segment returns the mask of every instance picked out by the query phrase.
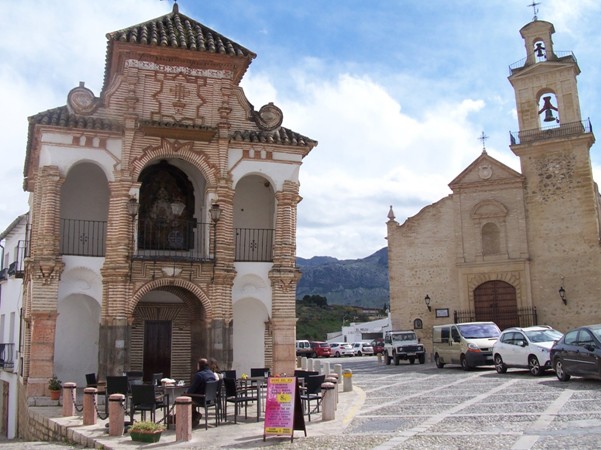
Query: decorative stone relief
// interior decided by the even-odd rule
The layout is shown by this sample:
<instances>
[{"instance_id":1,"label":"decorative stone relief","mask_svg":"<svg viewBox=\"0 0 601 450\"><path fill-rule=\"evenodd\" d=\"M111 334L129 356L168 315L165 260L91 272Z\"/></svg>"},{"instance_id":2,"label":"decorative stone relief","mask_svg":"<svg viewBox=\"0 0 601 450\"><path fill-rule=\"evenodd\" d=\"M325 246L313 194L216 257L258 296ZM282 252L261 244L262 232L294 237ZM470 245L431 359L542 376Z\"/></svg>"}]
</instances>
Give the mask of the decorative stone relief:
<instances>
[{"instance_id":1,"label":"decorative stone relief","mask_svg":"<svg viewBox=\"0 0 601 450\"><path fill-rule=\"evenodd\" d=\"M261 130L266 131L271 131L277 128L282 124L283 118L283 114L281 110L271 102L266 105L262 106L259 111L254 113L254 119L257 125Z\"/></svg>"},{"instance_id":2,"label":"decorative stone relief","mask_svg":"<svg viewBox=\"0 0 601 450\"><path fill-rule=\"evenodd\" d=\"M79 86L71 90L68 95L67 101L68 105L76 114L85 115L93 114L99 104L92 91L84 86L84 82L80 82Z\"/></svg>"}]
</instances>

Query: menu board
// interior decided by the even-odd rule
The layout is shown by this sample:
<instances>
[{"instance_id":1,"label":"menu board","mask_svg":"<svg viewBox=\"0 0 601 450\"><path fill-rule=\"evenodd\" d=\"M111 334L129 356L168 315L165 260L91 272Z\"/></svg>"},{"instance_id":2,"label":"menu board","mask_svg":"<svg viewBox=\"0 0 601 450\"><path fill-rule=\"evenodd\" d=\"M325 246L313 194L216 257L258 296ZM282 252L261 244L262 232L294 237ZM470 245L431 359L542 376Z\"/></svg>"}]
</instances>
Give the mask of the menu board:
<instances>
[{"instance_id":1,"label":"menu board","mask_svg":"<svg viewBox=\"0 0 601 450\"><path fill-rule=\"evenodd\" d=\"M269 377L267 384L267 392L265 405L264 440L267 435L289 435L293 439L294 430L304 430L306 436L306 431L300 401L300 394L298 389L296 377Z\"/></svg>"}]
</instances>

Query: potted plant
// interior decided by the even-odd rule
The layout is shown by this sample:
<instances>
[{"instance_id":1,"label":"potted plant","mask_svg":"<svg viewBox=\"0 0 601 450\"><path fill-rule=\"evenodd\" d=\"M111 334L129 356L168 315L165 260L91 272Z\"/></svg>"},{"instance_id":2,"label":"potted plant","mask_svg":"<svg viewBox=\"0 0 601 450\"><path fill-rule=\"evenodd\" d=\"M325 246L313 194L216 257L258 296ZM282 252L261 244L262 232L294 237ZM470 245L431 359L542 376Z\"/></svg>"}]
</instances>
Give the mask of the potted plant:
<instances>
[{"instance_id":1,"label":"potted plant","mask_svg":"<svg viewBox=\"0 0 601 450\"><path fill-rule=\"evenodd\" d=\"M62 381L58 379L56 375L53 375L49 380L48 384L48 388L50 392L50 396L51 400L59 400L62 387Z\"/></svg>"},{"instance_id":2,"label":"potted plant","mask_svg":"<svg viewBox=\"0 0 601 450\"><path fill-rule=\"evenodd\" d=\"M138 421L140 422L135 422L130 426L129 431L132 440L137 441L150 443L154 443L159 441L162 433L165 429L164 425L149 421Z\"/></svg>"}]
</instances>

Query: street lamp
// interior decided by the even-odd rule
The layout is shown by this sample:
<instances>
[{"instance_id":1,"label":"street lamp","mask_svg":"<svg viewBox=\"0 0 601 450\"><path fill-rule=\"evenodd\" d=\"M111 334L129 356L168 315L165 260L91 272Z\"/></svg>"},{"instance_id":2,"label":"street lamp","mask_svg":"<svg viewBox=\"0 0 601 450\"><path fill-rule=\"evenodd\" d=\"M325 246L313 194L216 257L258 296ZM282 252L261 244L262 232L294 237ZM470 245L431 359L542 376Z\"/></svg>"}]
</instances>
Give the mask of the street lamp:
<instances>
[{"instance_id":1,"label":"street lamp","mask_svg":"<svg viewBox=\"0 0 601 450\"><path fill-rule=\"evenodd\" d=\"M429 311L431 312L431 305L430 307L431 300L428 294L427 293L424 299L426 305Z\"/></svg>"}]
</instances>

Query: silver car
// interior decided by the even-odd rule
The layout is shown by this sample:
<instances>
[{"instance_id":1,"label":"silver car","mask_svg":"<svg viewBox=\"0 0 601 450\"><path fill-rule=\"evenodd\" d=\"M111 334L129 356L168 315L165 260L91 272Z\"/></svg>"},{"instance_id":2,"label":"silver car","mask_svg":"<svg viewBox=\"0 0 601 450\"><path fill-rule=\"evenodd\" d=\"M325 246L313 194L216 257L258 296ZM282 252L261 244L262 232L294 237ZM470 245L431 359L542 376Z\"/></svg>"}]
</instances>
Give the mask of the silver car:
<instances>
[{"instance_id":1,"label":"silver car","mask_svg":"<svg viewBox=\"0 0 601 450\"><path fill-rule=\"evenodd\" d=\"M373 346L372 348L371 343L365 342L355 342L353 345L353 351L354 355L358 356L369 355L373 355L374 353Z\"/></svg>"},{"instance_id":2,"label":"silver car","mask_svg":"<svg viewBox=\"0 0 601 450\"><path fill-rule=\"evenodd\" d=\"M350 343L339 342L335 342L330 344L331 349L332 353L332 356L336 357L347 356L354 356L353 347Z\"/></svg>"}]
</instances>

